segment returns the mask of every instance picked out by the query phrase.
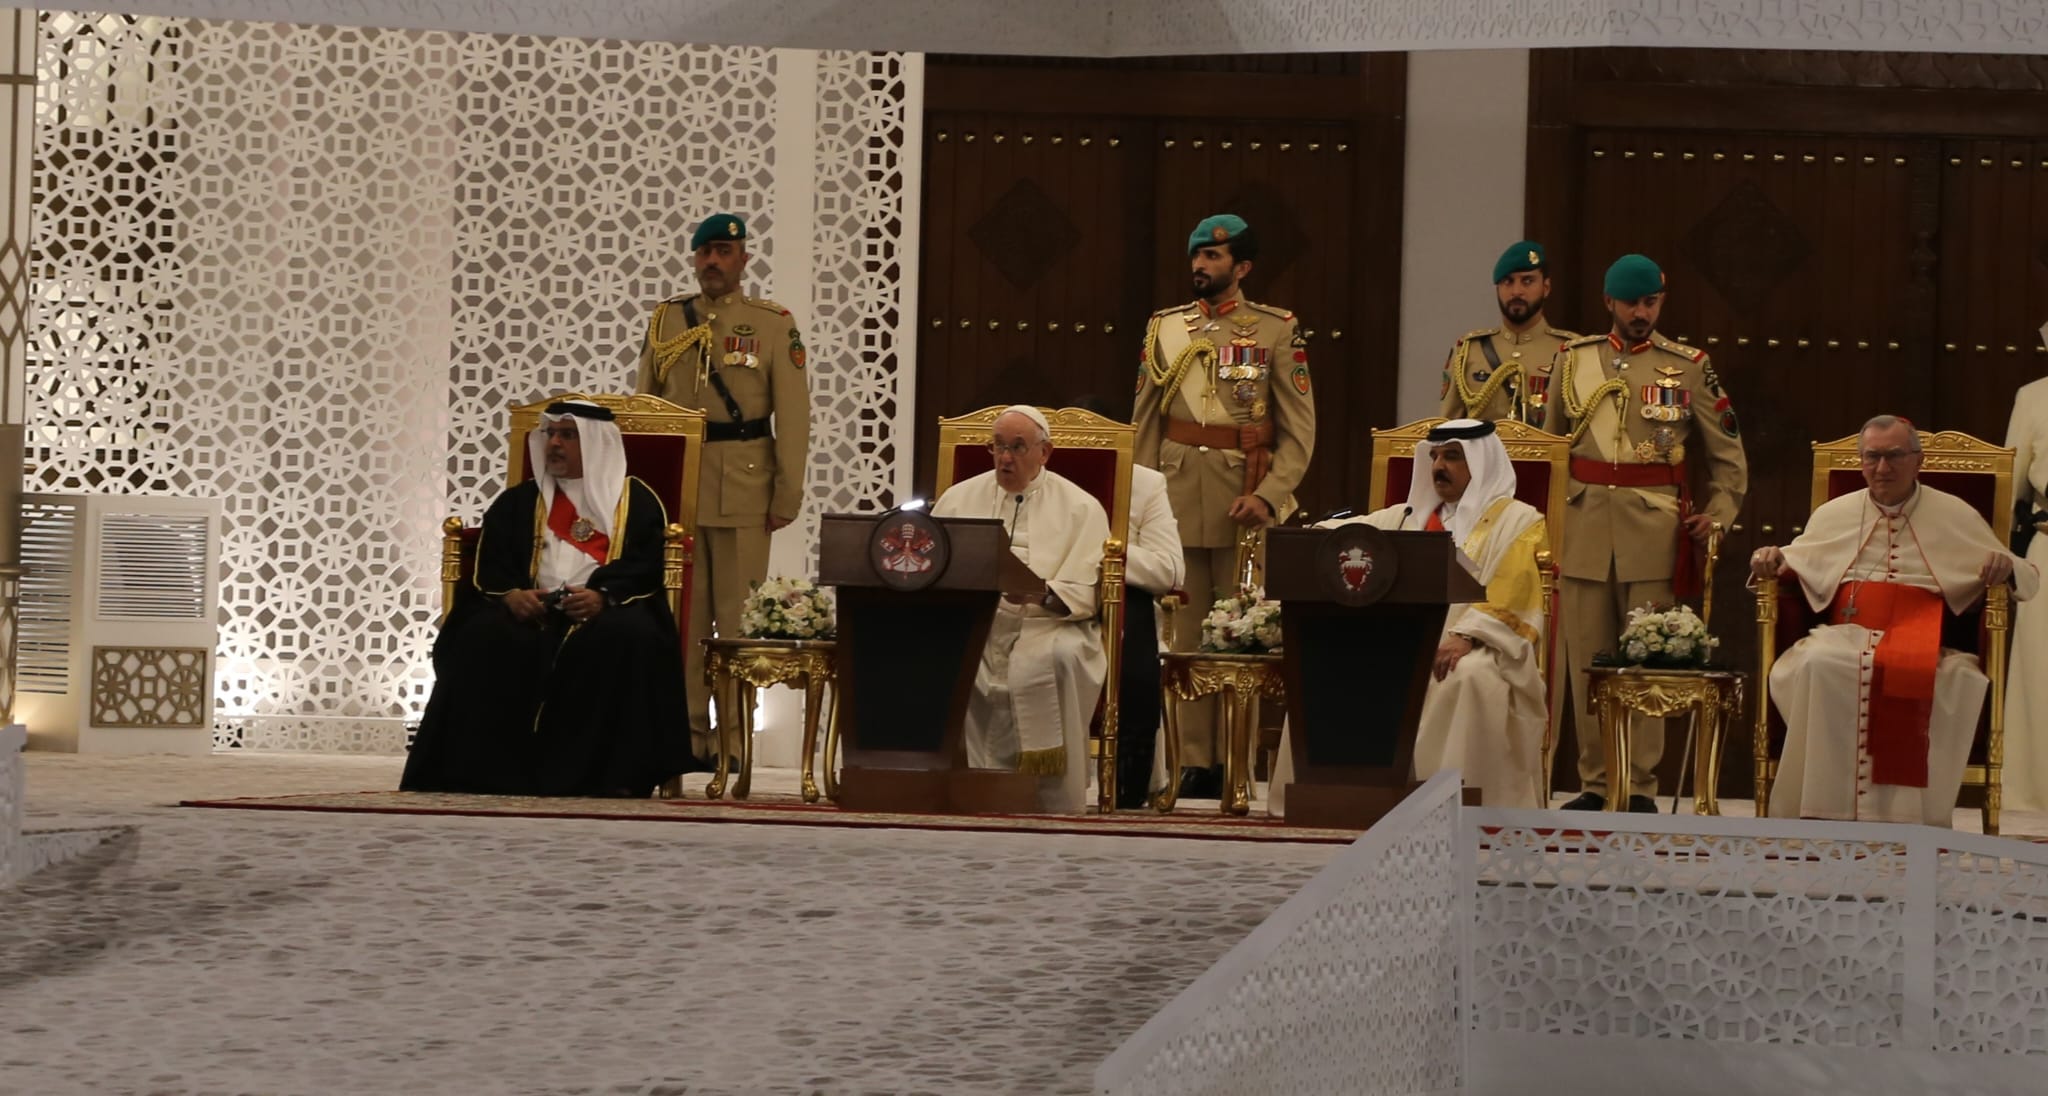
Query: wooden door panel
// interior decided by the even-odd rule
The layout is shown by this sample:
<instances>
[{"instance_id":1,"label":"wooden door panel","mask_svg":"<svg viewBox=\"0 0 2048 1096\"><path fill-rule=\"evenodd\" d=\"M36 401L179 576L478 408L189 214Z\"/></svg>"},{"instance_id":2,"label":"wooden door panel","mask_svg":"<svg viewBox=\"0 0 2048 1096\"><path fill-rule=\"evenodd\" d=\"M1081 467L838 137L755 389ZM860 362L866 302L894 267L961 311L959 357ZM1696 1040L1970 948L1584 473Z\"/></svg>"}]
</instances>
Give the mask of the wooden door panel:
<instances>
[{"instance_id":1,"label":"wooden door panel","mask_svg":"<svg viewBox=\"0 0 2048 1096\"><path fill-rule=\"evenodd\" d=\"M924 483L936 437L933 419L995 404L1021 402L1059 405L1092 393L1116 406L1128 395L1135 352L1124 353L1130 333L1115 321L1130 311L1150 272L1131 268L1122 220L1142 173L1133 171L1136 147L1128 134L1148 128L1142 121L1108 125L1100 118L952 113L931 115L927 140L927 201L922 272L918 450Z\"/></svg>"},{"instance_id":2,"label":"wooden door panel","mask_svg":"<svg viewBox=\"0 0 2048 1096\"><path fill-rule=\"evenodd\" d=\"M2043 351L2038 330L2048 318L2048 142L2002 141L1950 141L1944 148L1942 213L1938 374L1930 429L1957 429L2002 445L2016 388L2048 371L2048 351Z\"/></svg>"},{"instance_id":3,"label":"wooden door panel","mask_svg":"<svg viewBox=\"0 0 2048 1096\"><path fill-rule=\"evenodd\" d=\"M1396 53L1264 59L1250 72L1239 57L1080 63L1040 59L941 57L928 60L915 481L925 491L931 486L936 416L1003 402L1061 403L1089 393L1127 414L1147 316L1154 310L1190 300L1185 243L1193 224L1215 212L1238 212L1260 231L1263 251L1246 286L1250 298L1294 310L1309 333L1319 440L1298 500L1313 513L1367 497L1370 428L1392 420L1397 366L1393 354L1369 352L1398 329L1405 57Z\"/></svg>"},{"instance_id":4,"label":"wooden door panel","mask_svg":"<svg viewBox=\"0 0 2048 1096\"><path fill-rule=\"evenodd\" d=\"M1914 200L1930 193L1939 149L1933 142L1875 138L1591 129L1582 132L1584 175L1575 287L1582 331L1606 330L1600 285L1611 259L1633 250L1650 256L1665 270L1670 288L1659 326L1665 334L1708 351L1739 415L1749 477L1746 502L1723 544L1712 619L1726 660L1736 666L1754 665L1753 601L1743 586L1743 561L1760 544L1783 544L1802 530L1809 507L1810 442L1843 436L1879 410L1917 416L1933 412L1927 364L1934 287L1922 232L1916 238ZM1675 780L1679 739L1673 739L1665 779Z\"/></svg>"},{"instance_id":5,"label":"wooden door panel","mask_svg":"<svg viewBox=\"0 0 2048 1096\"><path fill-rule=\"evenodd\" d=\"M1297 498L1304 513L1318 514L1364 498L1365 479L1349 476L1344 422L1379 423L1369 409L1380 394L1391 409L1392 392L1359 392L1350 354L1360 341L1356 335L1359 300L1353 289L1357 258L1344 243L1351 238L1357 152L1355 128L1345 123L1257 123L1229 126L1183 123L1164 126L1159 137L1153 232L1162 245L1151 279L1153 309L1193 299L1185 246L1189 232L1204 216L1227 211L1243 216L1260 236L1260 254L1243 290L1248 299L1294 311L1308 340L1319 424L1317 448ZM1139 332L1129 342L1134 363L1140 347Z\"/></svg>"}]
</instances>

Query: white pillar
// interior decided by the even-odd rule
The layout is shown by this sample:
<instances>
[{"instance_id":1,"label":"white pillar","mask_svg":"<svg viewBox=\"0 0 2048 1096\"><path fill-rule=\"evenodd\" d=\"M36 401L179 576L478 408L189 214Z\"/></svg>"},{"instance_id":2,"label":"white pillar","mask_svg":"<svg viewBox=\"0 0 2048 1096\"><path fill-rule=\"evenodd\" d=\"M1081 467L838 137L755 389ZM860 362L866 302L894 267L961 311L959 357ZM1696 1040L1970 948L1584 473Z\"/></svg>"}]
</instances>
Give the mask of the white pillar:
<instances>
[{"instance_id":1,"label":"white pillar","mask_svg":"<svg viewBox=\"0 0 2048 1096\"><path fill-rule=\"evenodd\" d=\"M1442 368L1453 339L1469 330L1498 322L1498 310L1488 279L1493 261L1523 234L1529 55L1527 50L1416 51L1409 54L1397 423L1434 415L1439 408ZM1565 241L1541 241L1554 252Z\"/></svg>"},{"instance_id":2,"label":"white pillar","mask_svg":"<svg viewBox=\"0 0 2048 1096\"><path fill-rule=\"evenodd\" d=\"M5 149L5 187L0 197L0 291L0 724L13 721L19 581L19 511L23 482L26 366L29 289L27 262L30 240L37 35L37 12L31 8L0 11L0 99L7 107L0 111L0 147Z\"/></svg>"}]
</instances>

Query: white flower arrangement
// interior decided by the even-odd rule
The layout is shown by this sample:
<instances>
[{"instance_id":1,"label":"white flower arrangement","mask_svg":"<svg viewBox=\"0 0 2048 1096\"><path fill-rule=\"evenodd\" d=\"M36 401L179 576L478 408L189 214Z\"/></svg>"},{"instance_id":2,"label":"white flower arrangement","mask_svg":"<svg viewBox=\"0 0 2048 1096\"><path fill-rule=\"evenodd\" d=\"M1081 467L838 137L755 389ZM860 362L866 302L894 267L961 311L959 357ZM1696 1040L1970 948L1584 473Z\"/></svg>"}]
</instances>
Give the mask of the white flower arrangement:
<instances>
[{"instance_id":1,"label":"white flower arrangement","mask_svg":"<svg viewBox=\"0 0 2048 1096\"><path fill-rule=\"evenodd\" d=\"M1631 610L1619 641L1621 661L1633 665L1674 666L1700 666L1707 662L1721 641L1707 633L1705 624L1688 605L1669 609L1639 608Z\"/></svg>"},{"instance_id":2,"label":"white flower arrangement","mask_svg":"<svg viewBox=\"0 0 2048 1096\"><path fill-rule=\"evenodd\" d=\"M745 602L740 625L745 637L753 639L825 639L834 636L836 622L834 606L830 593L807 580L772 577L753 585Z\"/></svg>"},{"instance_id":3,"label":"white flower arrangement","mask_svg":"<svg viewBox=\"0 0 2048 1096\"><path fill-rule=\"evenodd\" d=\"M1280 605L1277 601L1265 600L1261 589L1249 586L1233 596L1217 600L1203 621L1201 629L1201 650L1213 653L1255 653L1277 651L1282 643Z\"/></svg>"}]
</instances>

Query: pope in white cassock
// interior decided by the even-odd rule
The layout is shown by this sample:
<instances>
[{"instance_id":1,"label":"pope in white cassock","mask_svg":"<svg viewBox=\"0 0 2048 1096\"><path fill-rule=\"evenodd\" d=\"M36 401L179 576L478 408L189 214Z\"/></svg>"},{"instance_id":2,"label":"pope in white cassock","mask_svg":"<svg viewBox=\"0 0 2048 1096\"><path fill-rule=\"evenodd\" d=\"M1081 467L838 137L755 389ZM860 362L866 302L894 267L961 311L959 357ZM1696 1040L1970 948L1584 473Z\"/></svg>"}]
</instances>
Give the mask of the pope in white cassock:
<instances>
[{"instance_id":1,"label":"pope in white cassock","mask_svg":"<svg viewBox=\"0 0 2048 1096\"><path fill-rule=\"evenodd\" d=\"M1859 446L1866 489L1827 501L1810 516L1805 533L1783 548L1762 547L1751 557L1754 577L1769 582L1788 571L1796 576L1811 607L1828 618L1777 660L1769 679L1772 699L1786 723L1787 737L1768 805L1772 817L1890 821L1950 826L1969 749L1989 683L1973 654L1940 647L1944 611L1961 613L1978 600L1988 585L2010 581L2019 600L2032 597L2040 582L2035 565L2014 558L1974 507L1952 495L1918 483L1922 450L1916 429L1902 418L1882 414L1865 423Z\"/></svg>"},{"instance_id":2,"label":"pope in white cassock","mask_svg":"<svg viewBox=\"0 0 2048 1096\"><path fill-rule=\"evenodd\" d=\"M990 445L995 469L950 486L931 509L936 517L1000 518L1009 534L1011 551L1026 567L1005 573L1005 588L983 653L966 719L965 734L969 765L1038 774L1042 809L1074 813L1084 810L1087 778L1086 739L1108 668L1097 613L1097 585L1109 523L1102 505L1082 488L1044 467L1052 451L1047 420L1035 407L1020 405L1009 408L995 421Z\"/></svg>"},{"instance_id":3,"label":"pope in white cassock","mask_svg":"<svg viewBox=\"0 0 2048 1096\"><path fill-rule=\"evenodd\" d=\"M1414 756L1414 777L1424 779L1446 769L1460 769L1466 785L1480 788L1485 806L1536 808L1546 800L1541 787L1541 744L1548 715L1539 656L1543 625L1541 585L1534 554L1549 543L1543 514L1514 497L1516 482L1512 464L1492 422L1462 419L1439 424L1415 448L1410 492L1403 502L1357 518L1319 523L1319 528L1359 522L1388 530L1442 530L1450 532L1468 567L1486 588L1485 602L1449 606L1423 707ZM1268 811L1284 816L1286 784L1293 778L1289 744L1283 740L1270 788Z\"/></svg>"}]
</instances>

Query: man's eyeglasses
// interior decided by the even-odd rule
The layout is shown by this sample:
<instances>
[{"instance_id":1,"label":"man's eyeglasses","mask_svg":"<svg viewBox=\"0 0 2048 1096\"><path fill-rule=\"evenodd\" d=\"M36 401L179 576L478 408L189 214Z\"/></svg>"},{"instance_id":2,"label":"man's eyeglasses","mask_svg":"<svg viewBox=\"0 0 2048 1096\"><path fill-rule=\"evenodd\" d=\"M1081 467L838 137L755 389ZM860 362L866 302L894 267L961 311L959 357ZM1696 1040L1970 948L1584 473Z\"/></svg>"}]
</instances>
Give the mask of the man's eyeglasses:
<instances>
[{"instance_id":1,"label":"man's eyeglasses","mask_svg":"<svg viewBox=\"0 0 2048 1096\"><path fill-rule=\"evenodd\" d=\"M1862 464L1867 467L1875 467L1882 463L1888 462L1896 466L1911 458L1919 458L1921 454L1920 450L1901 448L1865 451L1860 454Z\"/></svg>"},{"instance_id":2,"label":"man's eyeglasses","mask_svg":"<svg viewBox=\"0 0 2048 1096\"><path fill-rule=\"evenodd\" d=\"M999 456L1005 453L1014 458L1020 457L1032 448L1032 443L1025 441L1018 441L1004 444L991 441L984 446L990 454Z\"/></svg>"}]
</instances>

